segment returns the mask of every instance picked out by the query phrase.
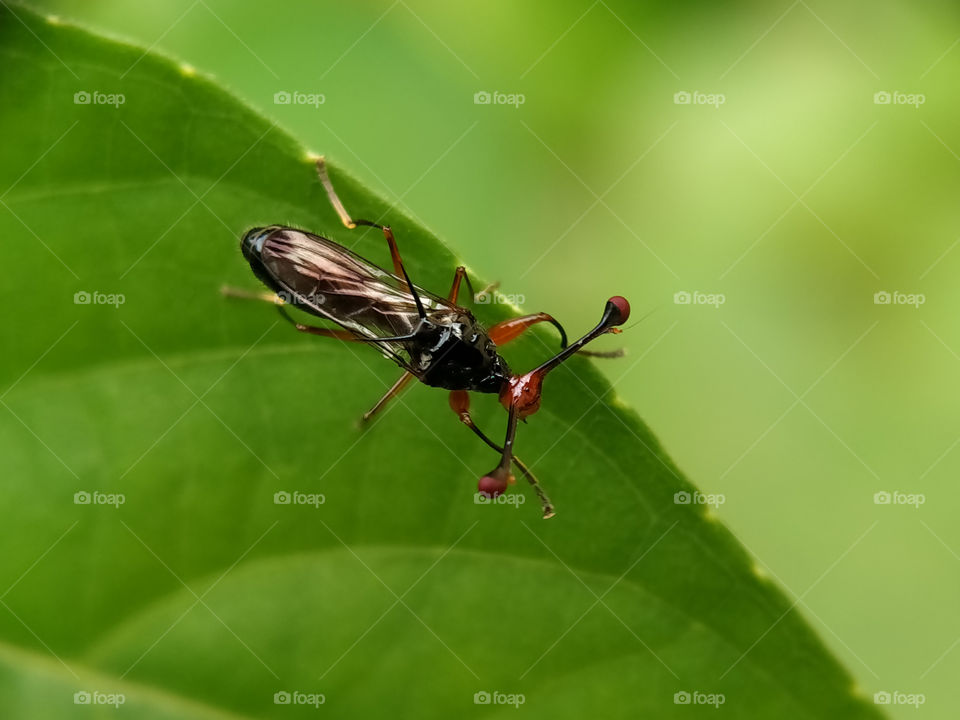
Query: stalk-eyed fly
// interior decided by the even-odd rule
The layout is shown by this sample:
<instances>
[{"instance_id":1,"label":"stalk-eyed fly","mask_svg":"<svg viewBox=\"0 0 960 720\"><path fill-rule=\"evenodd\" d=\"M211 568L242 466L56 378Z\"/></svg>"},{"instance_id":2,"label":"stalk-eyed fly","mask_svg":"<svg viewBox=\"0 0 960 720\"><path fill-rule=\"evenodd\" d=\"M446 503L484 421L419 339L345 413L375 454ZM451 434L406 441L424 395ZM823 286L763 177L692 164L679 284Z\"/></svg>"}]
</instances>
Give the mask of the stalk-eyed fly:
<instances>
[{"instance_id":1,"label":"stalk-eyed fly","mask_svg":"<svg viewBox=\"0 0 960 720\"><path fill-rule=\"evenodd\" d=\"M414 379L450 391L450 407L479 438L502 456L498 464L478 480L478 492L490 498L500 495L514 479L510 469L514 464L531 484L542 503L544 519L554 516L554 507L528 467L513 453L517 423L540 409L542 381L548 373L601 334L621 332L617 327L627 321L631 306L621 295L609 298L597 326L571 345L561 324L546 312L505 320L485 329L468 309L458 304L462 281L470 285L464 266L457 267L449 294L443 298L415 285L406 271L390 226L351 217L333 188L322 156L316 163L320 181L345 227L371 226L383 232L391 255L394 272L386 271L331 240L295 228L278 225L253 228L242 237L241 250L256 276L273 292L259 294L225 287L225 294L266 300L277 305L281 313L299 331L340 340L372 344L405 372L363 418L366 422ZM497 349L542 321L554 325L561 335L561 352L524 375L513 373ZM470 392L495 393L508 413L506 436L502 446L495 443L473 423L468 405ZM284 311L286 303L339 327L319 327L298 323Z\"/></svg>"}]
</instances>

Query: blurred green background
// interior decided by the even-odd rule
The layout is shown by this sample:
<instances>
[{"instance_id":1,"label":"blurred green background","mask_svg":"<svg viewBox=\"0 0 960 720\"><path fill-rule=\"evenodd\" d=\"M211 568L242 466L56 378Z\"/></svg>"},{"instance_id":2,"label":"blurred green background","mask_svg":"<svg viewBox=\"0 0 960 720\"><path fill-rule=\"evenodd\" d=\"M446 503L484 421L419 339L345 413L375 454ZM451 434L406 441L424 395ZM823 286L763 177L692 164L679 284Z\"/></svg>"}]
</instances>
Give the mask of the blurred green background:
<instances>
[{"instance_id":1,"label":"blurred green background","mask_svg":"<svg viewBox=\"0 0 960 720\"><path fill-rule=\"evenodd\" d=\"M704 491L725 495L718 513L762 566L798 601L798 608L866 689L925 693L924 717L953 717L960 700L960 615L960 526L955 521L960 424L957 401L960 343L955 276L960 265L960 127L958 7L951 3L728 2L653 5L609 0L541 3L333 2L236 3L225 0L169 0L163 3L34 1L33 6L174 56L207 73L438 233L482 277L500 279L503 293L522 296L524 309L550 311L575 335L594 321L606 296L622 293L632 301L635 316L652 315L619 337L630 356L603 365L621 395L650 424L674 459ZM876 504L874 494L884 492L924 493L922 507ZM277 91L324 94L321 106L274 103ZM875 304L875 292L922 293L923 305ZM523 94L523 105L475 104L477 92ZM676 304L677 292L722 294L722 305ZM913 707L891 707L893 717L912 717ZM684 91L696 101L675 102Z\"/></svg>"}]
</instances>

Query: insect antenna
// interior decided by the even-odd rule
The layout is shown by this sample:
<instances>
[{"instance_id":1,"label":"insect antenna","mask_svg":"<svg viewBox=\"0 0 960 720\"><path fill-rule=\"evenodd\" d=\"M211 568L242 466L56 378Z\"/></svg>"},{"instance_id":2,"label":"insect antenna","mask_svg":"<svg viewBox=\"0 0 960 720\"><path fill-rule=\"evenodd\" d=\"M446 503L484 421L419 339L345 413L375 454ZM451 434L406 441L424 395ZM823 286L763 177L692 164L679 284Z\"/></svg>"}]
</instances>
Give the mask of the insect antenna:
<instances>
[{"instance_id":1,"label":"insect antenna","mask_svg":"<svg viewBox=\"0 0 960 720\"><path fill-rule=\"evenodd\" d=\"M609 359L620 358L626 355L626 350L622 348L608 351L601 351L581 350L579 354L585 356L597 358ZM649 317L660 308L656 307L651 310L634 323L620 332L627 331L638 325Z\"/></svg>"},{"instance_id":2,"label":"insect antenna","mask_svg":"<svg viewBox=\"0 0 960 720\"><path fill-rule=\"evenodd\" d=\"M656 312L661 309L662 306L657 306L652 309L645 314L634 323L628 327L623 330L627 331L635 327L651 316Z\"/></svg>"}]
</instances>

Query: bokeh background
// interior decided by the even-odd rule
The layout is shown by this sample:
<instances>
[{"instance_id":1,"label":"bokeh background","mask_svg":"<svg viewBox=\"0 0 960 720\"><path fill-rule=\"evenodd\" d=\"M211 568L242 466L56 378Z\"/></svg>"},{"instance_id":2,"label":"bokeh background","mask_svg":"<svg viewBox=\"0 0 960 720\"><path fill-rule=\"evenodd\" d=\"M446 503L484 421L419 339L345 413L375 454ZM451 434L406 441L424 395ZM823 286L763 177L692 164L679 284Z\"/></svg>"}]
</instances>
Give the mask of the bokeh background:
<instances>
[{"instance_id":1,"label":"bokeh background","mask_svg":"<svg viewBox=\"0 0 960 720\"><path fill-rule=\"evenodd\" d=\"M718 513L866 689L924 693L923 717L953 717L960 700L960 526L956 521L960 459L958 272L960 268L960 95L960 24L954 3L803 1L652 4L610 0L559 0L549 3L403 1L240 3L223 0L169 0L163 3L33 0L30 5L176 57L207 73L431 228L484 278L498 278L504 293L522 297L524 309L551 311L575 334L593 323L607 295L629 296L636 317L653 313L620 337L630 356L603 365L622 397L639 410L679 465L705 491L725 496ZM322 106L275 104L278 91L323 94ZM923 494L923 505L877 504L877 492ZM523 95L523 104L475 104L481 92ZM675 293L714 295L715 304L677 304ZM889 304L876 304L877 292L902 293ZM890 707L893 717L914 717L913 707Z\"/></svg>"}]
</instances>

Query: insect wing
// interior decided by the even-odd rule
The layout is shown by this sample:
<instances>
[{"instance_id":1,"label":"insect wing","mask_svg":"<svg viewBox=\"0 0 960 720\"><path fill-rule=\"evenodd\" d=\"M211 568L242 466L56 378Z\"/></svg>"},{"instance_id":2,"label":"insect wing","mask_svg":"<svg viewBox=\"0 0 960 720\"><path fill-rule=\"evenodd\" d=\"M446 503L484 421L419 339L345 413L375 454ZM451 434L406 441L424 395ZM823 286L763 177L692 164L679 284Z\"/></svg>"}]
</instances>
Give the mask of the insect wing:
<instances>
[{"instance_id":1,"label":"insect wing","mask_svg":"<svg viewBox=\"0 0 960 720\"><path fill-rule=\"evenodd\" d=\"M259 254L261 263L283 299L309 313L330 320L364 338L374 340L411 334L419 324L417 308L406 282L334 242L308 232L286 228L277 228L265 238ZM410 370L410 359L402 341L386 341L376 343L383 353ZM418 288L422 303L429 314L448 311L452 307L445 300Z\"/></svg>"}]
</instances>

